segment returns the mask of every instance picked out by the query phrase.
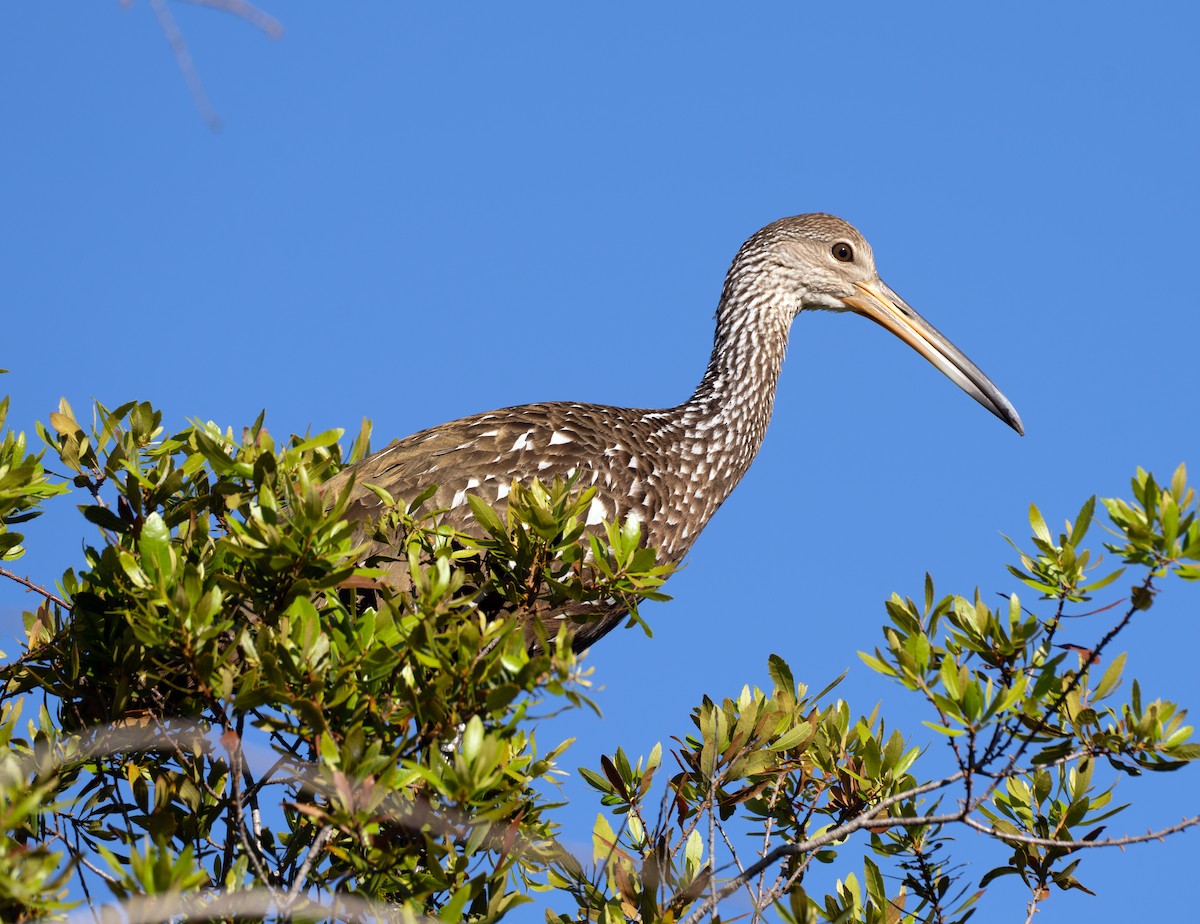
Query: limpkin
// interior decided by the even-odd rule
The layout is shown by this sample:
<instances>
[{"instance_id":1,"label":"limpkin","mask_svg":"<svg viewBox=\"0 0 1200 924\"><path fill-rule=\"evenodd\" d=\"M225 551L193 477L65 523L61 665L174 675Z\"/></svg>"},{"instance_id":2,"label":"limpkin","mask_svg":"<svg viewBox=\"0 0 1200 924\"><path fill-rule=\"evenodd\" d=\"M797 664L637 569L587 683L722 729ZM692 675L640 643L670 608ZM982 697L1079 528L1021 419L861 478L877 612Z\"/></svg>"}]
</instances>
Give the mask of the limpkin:
<instances>
[{"instance_id":1,"label":"limpkin","mask_svg":"<svg viewBox=\"0 0 1200 924\"><path fill-rule=\"evenodd\" d=\"M589 510L588 525L634 516L641 522L645 544L658 548L659 562L678 563L750 466L765 436L793 319L804 310L852 311L873 320L909 344L977 401L1019 433L1024 431L1015 408L978 368L879 279L870 245L853 226L834 216L816 213L784 218L759 230L742 245L727 275L717 309L715 341L707 369L690 399L673 408L635 409L576 403L536 403L482 413L437 426L394 442L334 477L327 487L339 492L351 477L356 480L347 517L364 522L380 514L379 499L363 485L379 484L396 497L411 499L427 486L438 485L431 502L444 510L443 521L469 533L475 527L466 499L469 493L502 507L513 481L577 476L577 485L597 487ZM574 646L586 647L619 624L625 612L616 606L578 625ZM392 579L402 579L403 563L389 565ZM386 548L377 545L369 551L386 555ZM546 626L552 638L558 626ZM567 614L545 616L548 622Z\"/></svg>"}]
</instances>

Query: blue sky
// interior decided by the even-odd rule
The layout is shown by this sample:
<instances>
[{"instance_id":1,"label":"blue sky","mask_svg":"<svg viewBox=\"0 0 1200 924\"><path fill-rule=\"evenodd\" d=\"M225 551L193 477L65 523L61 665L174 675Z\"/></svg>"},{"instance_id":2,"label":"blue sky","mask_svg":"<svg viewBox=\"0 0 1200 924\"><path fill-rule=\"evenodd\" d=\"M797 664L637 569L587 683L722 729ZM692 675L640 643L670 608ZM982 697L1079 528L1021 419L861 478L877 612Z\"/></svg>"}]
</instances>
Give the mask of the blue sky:
<instances>
[{"instance_id":1,"label":"blue sky","mask_svg":"<svg viewBox=\"0 0 1200 924\"><path fill-rule=\"evenodd\" d=\"M784 214L829 210L855 223L872 242L882 277L988 372L1021 412L1028 434L1020 439L898 341L856 316L799 317L762 455L669 586L675 601L646 610L656 637L617 631L593 649L603 719L579 715L545 733L578 736L566 765L591 764L619 743L635 754L688 729L687 712L704 695L735 696L745 682L767 684L766 656L777 651L815 688L850 667L842 693L860 713L884 699L897 724L921 740L920 713L859 663L855 651L875 646L887 594L919 594L926 569L945 591L1011 591L1004 534L1023 538L1030 500L1058 524L1089 495L1123 493L1138 464L1166 476L1182 460L1200 477L1194 365L1200 325L1193 276L1198 230L1197 12L1188 5L755 4L265 4L287 30L276 42L226 14L173 4L223 131L210 133L197 114L147 4L9 4L0 16L5 139L0 160L1 363L12 423L30 432L64 394L81 414L91 401L153 400L174 428L193 416L240 428L264 409L275 433L375 424L375 445L468 412L558 398L652 407L683 401L704 370L722 276L744 238ZM1120 921L1174 911L1176 890L1152 888L1192 874L1196 834L1166 843L1087 857L1078 873L1103 895L1054 894L1040 920ZM1194 667L1196 588L1172 583L1127 637L1130 675L1156 696L1200 703ZM1138 803L1111 830L1143 831L1197 812L1194 771L1117 788ZM66 501L27 530L31 551L19 567L47 583L78 560L82 527ZM573 779L568 836L585 845L598 806ZM1020 892L998 882L976 921L1011 920L1022 911ZM29 597L0 584L0 631L13 636Z\"/></svg>"}]
</instances>

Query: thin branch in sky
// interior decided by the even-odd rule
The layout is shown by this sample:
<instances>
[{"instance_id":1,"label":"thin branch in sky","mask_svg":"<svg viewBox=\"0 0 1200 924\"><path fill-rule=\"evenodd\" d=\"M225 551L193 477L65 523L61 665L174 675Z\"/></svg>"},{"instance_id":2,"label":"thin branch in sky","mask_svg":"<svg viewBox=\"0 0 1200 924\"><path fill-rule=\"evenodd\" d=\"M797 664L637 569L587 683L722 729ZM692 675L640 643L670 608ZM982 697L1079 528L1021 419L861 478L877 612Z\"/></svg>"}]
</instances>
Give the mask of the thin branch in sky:
<instances>
[{"instance_id":1,"label":"thin branch in sky","mask_svg":"<svg viewBox=\"0 0 1200 924\"><path fill-rule=\"evenodd\" d=\"M200 116L213 132L221 131L222 122L211 106L185 40L165 0L149 0L149 4L159 22Z\"/></svg>"},{"instance_id":2,"label":"thin branch in sky","mask_svg":"<svg viewBox=\"0 0 1200 924\"><path fill-rule=\"evenodd\" d=\"M397 924L409 922L436 924L433 919L413 914L398 906L369 900L353 894L336 893L323 900L308 896L285 899L265 888L250 888L221 893L211 892L187 895L176 893L130 897L117 905L127 924L167 924L181 916L189 920L211 920L223 917L264 917L282 914L293 920L311 921L353 917ZM93 920L93 909L81 909L68 916L67 920L73 924L84 924Z\"/></svg>"},{"instance_id":3,"label":"thin branch in sky","mask_svg":"<svg viewBox=\"0 0 1200 924\"><path fill-rule=\"evenodd\" d=\"M283 33L283 25L278 19L259 9L245 0L184 0L193 4L217 9L229 13L238 17L261 30L272 38L279 38Z\"/></svg>"},{"instance_id":4,"label":"thin branch in sky","mask_svg":"<svg viewBox=\"0 0 1200 924\"><path fill-rule=\"evenodd\" d=\"M73 608L66 601L43 587L34 583L27 577L22 577L6 568L0 567L0 577L9 579L23 586L29 591L36 593L64 609L69 611Z\"/></svg>"},{"instance_id":5,"label":"thin branch in sky","mask_svg":"<svg viewBox=\"0 0 1200 924\"><path fill-rule=\"evenodd\" d=\"M222 124L221 119L211 105L183 34L169 7L167 0L147 0L167 40L199 115L213 132L220 131ZM186 0L191 3L227 12L260 29L273 39L282 35L283 27L281 22L258 8L246 0ZM121 0L123 6L130 6L134 0Z\"/></svg>"}]
</instances>

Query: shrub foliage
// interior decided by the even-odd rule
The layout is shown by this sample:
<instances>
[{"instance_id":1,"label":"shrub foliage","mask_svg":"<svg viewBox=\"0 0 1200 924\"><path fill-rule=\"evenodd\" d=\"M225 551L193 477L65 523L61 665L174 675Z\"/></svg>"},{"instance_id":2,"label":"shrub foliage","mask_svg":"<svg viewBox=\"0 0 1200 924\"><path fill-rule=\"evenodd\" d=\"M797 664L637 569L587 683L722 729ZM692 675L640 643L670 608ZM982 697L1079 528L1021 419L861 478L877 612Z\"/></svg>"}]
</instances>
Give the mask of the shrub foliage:
<instances>
[{"instance_id":1,"label":"shrub foliage","mask_svg":"<svg viewBox=\"0 0 1200 924\"><path fill-rule=\"evenodd\" d=\"M920 599L892 596L881 641L862 661L928 706L928 728L903 731L796 681L782 657L769 656L770 687L698 704L688 733L634 761L621 749L579 772L600 798L592 858L576 858L559 844L554 785L569 741L538 742L539 719L563 709L589 708L589 673L570 648L571 625L528 646L523 618L568 601L624 600L636 622L639 601L660 598L665 576L631 522L585 532L589 494L567 483L515 485L503 511L473 500L477 538L443 528L425 497L382 499L376 531L410 567L407 586L382 588L343 517L348 497L322 494L320 482L368 449L365 424L343 460L338 431L275 442L259 419L239 436L199 421L169 437L151 405L97 406L86 430L65 402L37 432L67 471L94 539L52 592L36 587L6 566L24 552L15 527L68 488L11 429L0 435L0 572L37 592L23 650L0 667L0 920L58 919L74 905L121 902L139 918L496 921L540 891L549 921L697 921L741 892L738 907L795 921L962 921L971 916L989 881L1015 875L1028 886L1030 914L1052 889L1086 889L1077 870L1087 847L1129 844L1194 825L1194 818L1144 836L1109 834L1114 779L1181 767L1200 755L1182 709L1124 682L1115 639L1148 608L1166 578L1200 579L1200 523L1182 465L1166 485L1139 469L1129 498L1103 501L1121 568L1105 572L1084 544L1093 526L1094 498L1056 536L1032 507L1030 546L1010 569L1033 599L939 596L928 575ZM951 833L966 826L996 843L998 864L977 880L952 858ZM840 879L828 890L813 887L813 864L838 862ZM1102 590L1116 601L1101 607L1092 598Z\"/></svg>"}]
</instances>

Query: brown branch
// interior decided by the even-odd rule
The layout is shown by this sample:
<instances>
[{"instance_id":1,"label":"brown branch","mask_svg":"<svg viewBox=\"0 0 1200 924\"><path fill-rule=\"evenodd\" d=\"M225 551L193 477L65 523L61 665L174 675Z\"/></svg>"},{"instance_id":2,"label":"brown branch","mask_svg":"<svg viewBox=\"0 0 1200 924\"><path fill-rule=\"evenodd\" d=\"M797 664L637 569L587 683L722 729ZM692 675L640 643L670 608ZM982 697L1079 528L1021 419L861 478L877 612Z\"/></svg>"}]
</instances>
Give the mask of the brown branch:
<instances>
[{"instance_id":1,"label":"brown branch","mask_svg":"<svg viewBox=\"0 0 1200 924\"><path fill-rule=\"evenodd\" d=\"M139 896L122 901L119 906L127 924L164 924L180 917L193 920L208 920L237 917L273 917L280 913L301 915L310 920L353 917L361 919L368 918L399 924L410 922L436 924L434 919L390 905L345 893L338 893L323 901L300 895L291 903L266 888L253 888L221 893L207 891L185 895L177 893L154 896Z\"/></svg>"},{"instance_id":2,"label":"brown branch","mask_svg":"<svg viewBox=\"0 0 1200 924\"><path fill-rule=\"evenodd\" d=\"M1139 610L1132 602L1119 622L1110 629L1090 652L1064 689L1059 693L1045 712L1047 716L1062 716L1061 710L1072 692L1077 689L1090 668L1099 662L1105 649L1128 625ZM1000 772L998 779L1008 777L1033 742L1031 737L1026 737ZM1060 594L1058 610L1052 622L1052 628L1044 642L1048 647L1053 641L1053 631L1061 622L1066 596ZM1149 571L1140 586L1144 593L1153 593L1154 571ZM1015 728L999 751L1010 746L1016 738L1017 733ZM984 754L985 763L990 763L991 755L990 750Z\"/></svg>"},{"instance_id":3,"label":"brown branch","mask_svg":"<svg viewBox=\"0 0 1200 924\"><path fill-rule=\"evenodd\" d=\"M271 38L275 39L280 37L284 30L281 21L261 10L245 0L185 0L194 5L202 6L219 10L236 16L251 25L261 30Z\"/></svg>"},{"instance_id":4,"label":"brown branch","mask_svg":"<svg viewBox=\"0 0 1200 924\"><path fill-rule=\"evenodd\" d=\"M877 819L878 814L894 805L949 785L963 778L964 773L960 771L947 777L921 785L886 798L854 819L802 843L781 845L712 892L710 896L700 907L684 920L683 924L696 924L720 902L738 890L744 883L784 857L813 851L838 841L863 828L900 824L937 824L960 820L963 812L913 819L897 818Z\"/></svg>"},{"instance_id":5,"label":"brown branch","mask_svg":"<svg viewBox=\"0 0 1200 924\"><path fill-rule=\"evenodd\" d=\"M767 816L764 825L764 833L762 849L758 852L760 856L764 855L769 852L774 819L773 814L779 798L781 784L784 778L784 774L778 774L776 778L768 806ZM765 876L765 870L760 873L757 885L757 893L760 899L766 889ZM752 924L757 924L761 916L761 910L756 900L753 916ZM773 885L777 884L778 880Z\"/></svg>"},{"instance_id":6,"label":"brown branch","mask_svg":"<svg viewBox=\"0 0 1200 924\"><path fill-rule=\"evenodd\" d=\"M149 4L157 19L187 86L195 106L200 116L212 132L219 132L222 126L221 119L212 108L184 37L167 5L166 0L149 0Z\"/></svg>"},{"instance_id":7,"label":"brown branch","mask_svg":"<svg viewBox=\"0 0 1200 924\"><path fill-rule=\"evenodd\" d=\"M719 819L715 820L716 827L740 874L745 872L735 847L724 826ZM751 902L751 906L754 910L754 919L758 919L759 909L758 898L750 881L746 880L744 884ZM715 806L710 806L710 815L715 816ZM714 865L712 856L710 854L709 863L710 867Z\"/></svg>"},{"instance_id":8,"label":"brown branch","mask_svg":"<svg viewBox=\"0 0 1200 924\"><path fill-rule=\"evenodd\" d=\"M322 849L326 841L333 832L333 826L327 823L320 830L312 842L291 886L288 895L288 902L293 902L297 899L315 860Z\"/></svg>"},{"instance_id":9,"label":"brown branch","mask_svg":"<svg viewBox=\"0 0 1200 924\"><path fill-rule=\"evenodd\" d=\"M1145 834L1090 841L1065 841L1022 835L1005 834L976 821L969 816L970 807L964 806L960 811L931 816L878 818L879 813L893 805L948 785L964 777L964 773L960 772L889 797L851 821L801 843L781 845L713 892L682 924L698 924L705 915L750 879L784 857L813 851L842 839L863 828L876 830L886 827L909 827L960 822L975 830L1004 841L1016 841L1049 847L1072 848L1119 847L1163 838L1200 824L1200 815L1187 819L1176 825Z\"/></svg>"},{"instance_id":10,"label":"brown branch","mask_svg":"<svg viewBox=\"0 0 1200 924\"><path fill-rule=\"evenodd\" d=\"M43 587L35 584L27 578L23 578L8 569L0 567L0 577L4 577L12 580L23 586L29 591L39 594L49 601L53 602L69 612L73 608L66 601L54 594L48 591Z\"/></svg>"},{"instance_id":11,"label":"brown branch","mask_svg":"<svg viewBox=\"0 0 1200 924\"><path fill-rule=\"evenodd\" d=\"M1006 842L1018 842L1039 846L1076 849L1108 847L1119 847L1161 839L1200 824L1200 816L1190 817L1175 825L1141 835L1129 835L1121 837L1090 840L1060 840L1029 835L1005 833L976 821L968 816L961 819L964 824L975 830Z\"/></svg>"},{"instance_id":12,"label":"brown branch","mask_svg":"<svg viewBox=\"0 0 1200 924\"><path fill-rule=\"evenodd\" d=\"M222 124L220 118L211 105L183 34L168 6L167 0L147 0L159 23L197 110L206 125L214 132L220 131ZM279 37L283 31L281 22L245 0L187 0L194 4L227 12L260 29L273 39Z\"/></svg>"}]
</instances>

